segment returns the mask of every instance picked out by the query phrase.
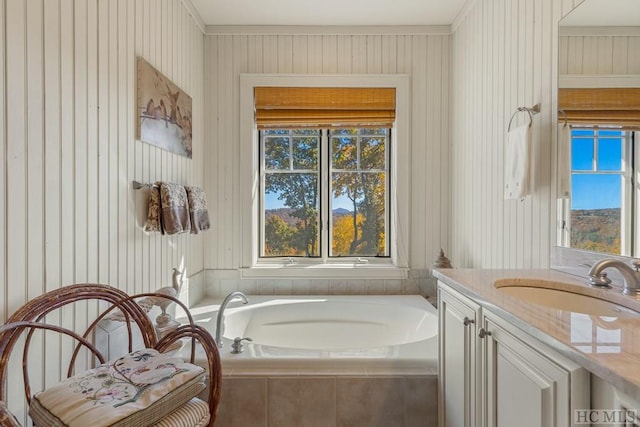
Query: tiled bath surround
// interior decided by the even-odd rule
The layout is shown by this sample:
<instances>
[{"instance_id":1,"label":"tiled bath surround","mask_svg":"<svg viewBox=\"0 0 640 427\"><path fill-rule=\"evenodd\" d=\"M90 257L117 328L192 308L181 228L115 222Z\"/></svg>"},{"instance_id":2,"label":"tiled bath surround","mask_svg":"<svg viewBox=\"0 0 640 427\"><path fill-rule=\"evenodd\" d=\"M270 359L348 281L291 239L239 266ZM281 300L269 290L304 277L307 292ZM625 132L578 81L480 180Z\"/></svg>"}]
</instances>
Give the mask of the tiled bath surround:
<instances>
[{"instance_id":1,"label":"tiled bath surround","mask_svg":"<svg viewBox=\"0 0 640 427\"><path fill-rule=\"evenodd\" d=\"M249 426L264 427L287 426L324 427L377 427L433 427L437 426L437 376L375 376L363 377L323 374L304 376L224 376L222 386L223 394L216 425L223 427L242 427Z\"/></svg>"},{"instance_id":2,"label":"tiled bath surround","mask_svg":"<svg viewBox=\"0 0 640 427\"><path fill-rule=\"evenodd\" d=\"M429 270L420 270L414 269L409 271L409 277L405 279L285 279L242 279L237 271L217 270L206 270L190 277L201 276L197 280L202 280L205 287L204 293L208 296L223 297L236 290L241 291L248 295L398 295L402 294L407 295L416 294L426 296L436 296L435 282Z\"/></svg>"}]
</instances>

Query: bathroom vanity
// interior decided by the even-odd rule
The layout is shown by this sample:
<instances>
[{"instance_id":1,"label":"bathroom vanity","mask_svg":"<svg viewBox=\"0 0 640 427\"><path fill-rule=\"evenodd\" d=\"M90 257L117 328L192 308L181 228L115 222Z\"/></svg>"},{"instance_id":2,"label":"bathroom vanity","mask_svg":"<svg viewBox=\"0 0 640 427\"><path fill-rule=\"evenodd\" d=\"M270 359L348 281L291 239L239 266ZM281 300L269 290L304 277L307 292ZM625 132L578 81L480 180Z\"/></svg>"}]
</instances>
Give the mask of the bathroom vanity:
<instances>
[{"instance_id":1,"label":"bathroom vanity","mask_svg":"<svg viewBox=\"0 0 640 427\"><path fill-rule=\"evenodd\" d=\"M590 412L591 409L619 410L640 408L635 402L640 402L640 300L623 295L616 289L596 289L589 287L578 277L551 270L501 270L454 269L433 271L437 278L440 328L439 404L440 426L571 426L592 417L591 421L601 421L602 412Z\"/></svg>"}]
</instances>

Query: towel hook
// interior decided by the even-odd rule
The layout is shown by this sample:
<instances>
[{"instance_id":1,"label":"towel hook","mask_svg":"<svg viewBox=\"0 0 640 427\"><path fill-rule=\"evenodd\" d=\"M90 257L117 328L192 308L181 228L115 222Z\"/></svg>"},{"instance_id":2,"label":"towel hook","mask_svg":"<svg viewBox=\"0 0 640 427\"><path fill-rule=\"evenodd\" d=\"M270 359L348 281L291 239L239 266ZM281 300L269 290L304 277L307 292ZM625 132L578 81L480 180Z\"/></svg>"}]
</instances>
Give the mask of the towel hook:
<instances>
[{"instance_id":1,"label":"towel hook","mask_svg":"<svg viewBox=\"0 0 640 427\"><path fill-rule=\"evenodd\" d=\"M531 127L533 122L533 115L534 115L540 112L540 104L537 104L532 107L518 107L511 117L508 126L508 131L510 131L512 122L514 118L517 114L519 112L527 112L529 116L529 127Z\"/></svg>"}]
</instances>

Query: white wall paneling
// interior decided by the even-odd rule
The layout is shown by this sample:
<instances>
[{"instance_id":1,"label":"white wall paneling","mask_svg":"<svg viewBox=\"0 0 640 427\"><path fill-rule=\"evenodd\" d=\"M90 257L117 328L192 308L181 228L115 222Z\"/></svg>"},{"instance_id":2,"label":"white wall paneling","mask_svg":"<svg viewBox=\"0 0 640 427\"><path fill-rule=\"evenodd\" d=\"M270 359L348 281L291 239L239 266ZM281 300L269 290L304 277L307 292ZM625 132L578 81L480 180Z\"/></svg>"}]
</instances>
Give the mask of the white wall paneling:
<instances>
[{"instance_id":1,"label":"white wall paneling","mask_svg":"<svg viewBox=\"0 0 640 427\"><path fill-rule=\"evenodd\" d=\"M453 25L452 95L451 238L451 259L455 266L483 268L525 268L548 267L550 248L555 229L555 181L553 176L555 156L554 122L557 116L554 94L556 85L558 21L582 0L475 0L468 3ZM541 102L542 112L534 118L532 148L534 192L522 201L503 200L503 152L509 118L518 106L531 106ZM516 124L525 123L526 114L519 114Z\"/></svg>"},{"instance_id":2,"label":"white wall paneling","mask_svg":"<svg viewBox=\"0 0 640 427\"><path fill-rule=\"evenodd\" d=\"M632 29L625 27L621 29L613 27L604 27L608 31L603 31L603 27L596 28L578 27L580 31L575 35L575 29L571 27L572 33L561 32L559 39L559 72L561 76L568 75L612 75L616 76L629 75L640 75L640 26Z\"/></svg>"},{"instance_id":3,"label":"white wall paneling","mask_svg":"<svg viewBox=\"0 0 640 427\"><path fill-rule=\"evenodd\" d=\"M131 293L149 291L170 284L172 267L185 267L190 275L203 270L203 235L151 236L143 232L138 217L146 207L144 198L131 189L131 180L147 182L166 180L185 184L204 185L204 39L202 23L197 23L181 0L0 0L0 82L4 99L0 106L0 192L0 318L4 319L26 301L48 290L72 283L91 282L110 284ZM136 141L136 55L141 55L193 97L194 144L192 161ZM60 374L55 357L50 357L32 376L48 383L56 381ZM71 322L77 329L86 326L93 313L90 307L73 313L64 313L60 321ZM70 350L47 338L46 352L55 356Z\"/></svg>"},{"instance_id":4,"label":"white wall paneling","mask_svg":"<svg viewBox=\"0 0 640 427\"><path fill-rule=\"evenodd\" d=\"M210 34L205 37L205 67L207 127L209 138L205 174L206 188L212 207L210 212L214 226L212 231L206 235L204 248L205 268L213 270L212 276L229 277L241 266L242 240L240 188L240 147L245 141L239 141L239 77L241 73L344 74L409 74L411 81L411 103L410 152L411 157L410 198L410 269L427 271L441 247L448 251L449 185L449 113L450 35L423 31L415 34L397 33L359 33L357 28L350 34L343 28L338 32L327 31L317 34L305 34L304 29L276 28L261 33L257 27L225 29L221 34ZM216 28L206 27L211 33Z\"/></svg>"}]
</instances>

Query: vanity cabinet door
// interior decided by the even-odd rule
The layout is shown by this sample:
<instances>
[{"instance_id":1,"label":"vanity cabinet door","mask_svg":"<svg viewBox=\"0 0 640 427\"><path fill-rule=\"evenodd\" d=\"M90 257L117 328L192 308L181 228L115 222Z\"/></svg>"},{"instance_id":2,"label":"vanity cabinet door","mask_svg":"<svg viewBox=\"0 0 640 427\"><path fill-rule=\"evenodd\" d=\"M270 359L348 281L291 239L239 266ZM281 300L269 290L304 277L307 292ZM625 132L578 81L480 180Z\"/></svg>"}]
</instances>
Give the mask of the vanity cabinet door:
<instances>
[{"instance_id":1,"label":"vanity cabinet door","mask_svg":"<svg viewBox=\"0 0 640 427\"><path fill-rule=\"evenodd\" d=\"M480 426L476 412L480 405L476 402L477 369L477 349L476 326L480 318L480 306L443 284L439 284L438 296L439 326L439 401L440 427L473 427Z\"/></svg>"},{"instance_id":2,"label":"vanity cabinet door","mask_svg":"<svg viewBox=\"0 0 640 427\"><path fill-rule=\"evenodd\" d=\"M589 389L588 374L584 369L562 357L541 343L489 312L483 312L482 327L478 329L482 356L482 395L485 426L559 427L572 425L572 408L588 408L588 395L583 391ZM572 390L574 395L575 401L572 402Z\"/></svg>"}]
</instances>

